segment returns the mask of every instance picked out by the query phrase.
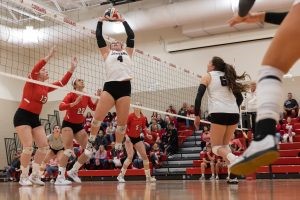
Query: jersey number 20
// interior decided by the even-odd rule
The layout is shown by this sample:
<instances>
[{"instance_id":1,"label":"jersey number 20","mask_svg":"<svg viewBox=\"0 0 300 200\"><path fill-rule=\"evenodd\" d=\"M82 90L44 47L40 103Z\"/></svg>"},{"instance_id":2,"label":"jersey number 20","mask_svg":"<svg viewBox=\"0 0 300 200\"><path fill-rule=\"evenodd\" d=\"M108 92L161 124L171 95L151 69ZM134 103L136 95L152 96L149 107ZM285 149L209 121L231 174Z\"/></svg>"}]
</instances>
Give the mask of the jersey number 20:
<instances>
[{"instance_id":1,"label":"jersey number 20","mask_svg":"<svg viewBox=\"0 0 300 200\"><path fill-rule=\"evenodd\" d=\"M117 60L120 60L118 61L123 62L123 58L121 54L120 56L118 56Z\"/></svg>"}]
</instances>

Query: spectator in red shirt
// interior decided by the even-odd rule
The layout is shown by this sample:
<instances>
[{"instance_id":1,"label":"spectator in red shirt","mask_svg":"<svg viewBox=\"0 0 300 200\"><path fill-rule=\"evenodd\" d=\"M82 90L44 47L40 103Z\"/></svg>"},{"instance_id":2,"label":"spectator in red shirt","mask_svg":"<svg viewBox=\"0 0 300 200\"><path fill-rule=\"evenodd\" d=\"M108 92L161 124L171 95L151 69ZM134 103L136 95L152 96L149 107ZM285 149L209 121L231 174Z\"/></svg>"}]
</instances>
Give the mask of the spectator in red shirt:
<instances>
[{"instance_id":1,"label":"spectator in red shirt","mask_svg":"<svg viewBox=\"0 0 300 200\"><path fill-rule=\"evenodd\" d=\"M91 113L92 112L87 112L85 119L84 126L85 131L89 134L90 132L91 124L93 117Z\"/></svg>"},{"instance_id":2,"label":"spectator in red shirt","mask_svg":"<svg viewBox=\"0 0 300 200\"><path fill-rule=\"evenodd\" d=\"M212 176L211 175L210 180L214 180L215 178L214 172L215 170L215 166L216 156L217 155L213 154L212 150L211 145L207 145L207 151L205 153L203 160L201 164L201 174L202 174L200 178L200 180L205 180L205 168L211 167L209 168L211 168Z\"/></svg>"},{"instance_id":3,"label":"spectator in red shirt","mask_svg":"<svg viewBox=\"0 0 300 200\"><path fill-rule=\"evenodd\" d=\"M202 150L205 150L207 144L211 142L210 141L211 135L209 130L207 126L204 126L203 129L204 129L202 134L201 137L201 143L200 145Z\"/></svg>"},{"instance_id":4,"label":"spectator in red shirt","mask_svg":"<svg viewBox=\"0 0 300 200\"><path fill-rule=\"evenodd\" d=\"M19 184L23 186L27 186L32 185L32 183L39 185L44 185L44 182L41 181L39 172L41 163L42 163L49 148L45 131L39 120L39 116L41 112L43 106L47 101L48 97L48 93L56 90L53 88L29 82L26 82L23 91L23 95L18 109L15 114L13 122L17 133L23 148L20 160L21 164L21 168L22 174L21 173ZM31 79L43 82L49 79L48 72L45 67L44 67L47 63L53 56L56 50L54 46L50 51L48 55L39 61L34 67L31 72L29 76ZM71 67L61 80L51 84L62 87L67 84L73 73L77 65L77 61L76 58L72 58ZM31 157L33 150L33 141L38 148L35 154L32 166L32 173L30 177L28 177L29 169L29 165Z\"/></svg>"}]
</instances>

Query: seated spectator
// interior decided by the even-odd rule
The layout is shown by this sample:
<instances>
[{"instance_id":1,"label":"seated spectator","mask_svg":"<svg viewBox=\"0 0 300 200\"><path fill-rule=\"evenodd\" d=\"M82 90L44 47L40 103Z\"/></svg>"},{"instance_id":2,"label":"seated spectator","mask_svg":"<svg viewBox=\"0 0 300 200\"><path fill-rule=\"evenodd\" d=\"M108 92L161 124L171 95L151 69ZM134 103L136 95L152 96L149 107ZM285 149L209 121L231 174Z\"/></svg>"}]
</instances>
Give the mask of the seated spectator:
<instances>
[{"instance_id":1,"label":"seated spectator","mask_svg":"<svg viewBox=\"0 0 300 200\"><path fill-rule=\"evenodd\" d=\"M106 130L106 134L104 135L106 135L106 139L110 141L110 143L114 142L115 141L114 137L115 139L115 132L116 128L114 127L112 123L109 123L109 124Z\"/></svg>"},{"instance_id":2,"label":"seated spectator","mask_svg":"<svg viewBox=\"0 0 300 200\"><path fill-rule=\"evenodd\" d=\"M220 169L228 167L227 166L226 161L224 161L222 157L218 156L217 159L217 161L215 165L216 176L215 179L218 180L219 180L219 173Z\"/></svg>"},{"instance_id":3,"label":"seated spectator","mask_svg":"<svg viewBox=\"0 0 300 200\"><path fill-rule=\"evenodd\" d=\"M299 107L297 102L294 98L293 100L292 94L290 91L288 94L288 98L284 103L284 118L286 118L290 116L290 117L294 118L298 116Z\"/></svg>"},{"instance_id":4,"label":"seated spectator","mask_svg":"<svg viewBox=\"0 0 300 200\"><path fill-rule=\"evenodd\" d=\"M85 117L84 128L87 133L90 133L91 124L93 117L91 113L89 112L88 111Z\"/></svg>"},{"instance_id":5,"label":"seated spectator","mask_svg":"<svg viewBox=\"0 0 300 200\"><path fill-rule=\"evenodd\" d=\"M207 144L207 149L204 155L203 160L201 164L201 174L202 174L200 178L200 180L205 180L205 169L209 167L211 168L212 176L211 174L210 180L214 180L215 178L214 172L215 170L215 164L216 156L213 154L212 149L210 143L208 146Z\"/></svg>"},{"instance_id":6,"label":"seated spectator","mask_svg":"<svg viewBox=\"0 0 300 200\"><path fill-rule=\"evenodd\" d=\"M152 147L150 154L150 159L152 163L152 164L155 168L159 168L161 166L160 161L160 151L159 147L157 143L155 143Z\"/></svg>"},{"instance_id":7,"label":"seated spectator","mask_svg":"<svg viewBox=\"0 0 300 200\"><path fill-rule=\"evenodd\" d=\"M153 118L156 119L158 118L158 113L157 112L153 112L151 116L151 121Z\"/></svg>"},{"instance_id":8,"label":"seated spectator","mask_svg":"<svg viewBox=\"0 0 300 200\"><path fill-rule=\"evenodd\" d=\"M177 113L175 109L174 110L172 103L170 106L169 104L169 108L165 111L169 113L176 114Z\"/></svg>"},{"instance_id":9,"label":"seated spectator","mask_svg":"<svg viewBox=\"0 0 300 200\"><path fill-rule=\"evenodd\" d=\"M178 110L178 115L185 116L187 116L187 111L188 111L187 107L187 103L183 103L183 104L179 111ZM186 119L182 118L178 118L177 121L179 123L186 123Z\"/></svg>"},{"instance_id":10,"label":"seated spectator","mask_svg":"<svg viewBox=\"0 0 300 200\"><path fill-rule=\"evenodd\" d=\"M159 115L158 113L157 117L156 121L157 119L157 124L159 124L161 128L161 129L165 129L166 128L166 124L164 120L162 118L160 113Z\"/></svg>"},{"instance_id":11,"label":"seated spectator","mask_svg":"<svg viewBox=\"0 0 300 200\"><path fill-rule=\"evenodd\" d=\"M187 117L194 118L195 118L194 105L190 105L188 108L187 113ZM194 124L193 120L189 120L189 125L193 125Z\"/></svg>"},{"instance_id":12,"label":"seated spectator","mask_svg":"<svg viewBox=\"0 0 300 200\"><path fill-rule=\"evenodd\" d=\"M12 162L11 160L11 165L8 167L7 172L7 177L12 181L16 181L20 178L16 176L16 172L19 172L20 170L20 156L22 152L22 151L23 150L19 149L15 152Z\"/></svg>"},{"instance_id":13,"label":"seated spectator","mask_svg":"<svg viewBox=\"0 0 300 200\"><path fill-rule=\"evenodd\" d=\"M171 122L168 126L167 135L168 133L168 144L166 148L167 154L170 156L175 155L173 154L177 153L178 149L178 133L174 126L174 123Z\"/></svg>"},{"instance_id":14,"label":"seated spectator","mask_svg":"<svg viewBox=\"0 0 300 200\"><path fill-rule=\"evenodd\" d=\"M122 163L121 160L123 156L124 152L123 150L119 151L121 150L116 150L115 148L115 144L113 141L111 144L112 148L111 151L112 161L115 169L116 168L120 168L122 167Z\"/></svg>"},{"instance_id":15,"label":"seated spectator","mask_svg":"<svg viewBox=\"0 0 300 200\"><path fill-rule=\"evenodd\" d=\"M245 146L241 143L241 139L239 138L236 138L232 139L229 143L229 144L232 148L232 152L234 153L237 152L241 152L245 150Z\"/></svg>"},{"instance_id":16,"label":"seated spectator","mask_svg":"<svg viewBox=\"0 0 300 200\"><path fill-rule=\"evenodd\" d=\"M284 135L283 133L282 141L283 143L287 143L288 139L290 143L293 143L293 137L295 136L294 127L293 129L293 124L291 122L291 117L288 117L287 120L287 124L285 126Z\"/></svg>"},{"instance_id":17,"label":"seated spectator","mask_svg":"<svg viewBox=\"0 0 300 200\"><path fill-rule=\"evenodd\" d=\"M158 142L158 143L160 142L160 138L159 136L160 134L156 123L152 129L152 131L146 131L146 135L144 139L144 143L146 148L146 151L149 152L154 144Z\"/></svg>"},{"instance_id":18,"label":"seated spectator","mask_svg":"<svg viewBox=\"0 0 300 200\"><path fill-rule=\"evenodd\" d=\"M104 147L104 145L100 145L98 150L95 155L95 161L96 169L100 169L98 168L104 169L108 169L109 167L108 162L109 164L108 159L108 157L107 152Z\"/></svg>"},{"instance_id":19,"label":"seated spectator","mask_svg":"<svg viewBox=\"0 0 300 200\"><path fill-rule=\"evenodd\" d=\"M143 161L141 155L137 152L135 150L135 153L133 157L133 163L132 168L135 169L142 169L143 167Z\"/></svg>"},{"instance_id":20,"label":"seated spectator","mask_svg":"<svg viewBox=\"0 0 300 200\"><path fill-rule=\"evenodd\" d=\"M99 130L99 131L96 137L94 145L95 149L98 150L100 145L102 145L106 147L108 144L108 142L105 136L104 135L104 134L103 130Z\"/></svg>"},{"instance_id":21,"label":"seated spectator","mask_svg":"<svg viewBox=\"0 0 300 200\"><path fill-rule=\"evenodd\" d=\"M113 119L113 114L112 116L111 112L108 112L106 116L103 121L102 125L104 129L104 130L108 127L109 123L111 123Z\"/></svg>"},{"instance_id":22,"label":"seated spectator","mask_svg":"<svg viewBox=\"0 0 300 200\"><path fill-rule=\"evenodd\" d=\"M150 131L153 131L151 130L155 127L153 126L156 126L156 129L161 130L161 126L158 124L156 119L152 118L151 121L150 125L149 126Z\"/></svg>"},{"instance_id":23,"label":"seated spectator","mask_svg":"<svg viewBox=\"0 0 300 200\"><path fill-rule=\"evenodd\" d=\"M211 135L209 129L209 127L208 126L204 126L203 128L203 132L201 136L201 144L200 142L201 149L203 152L206 148L207 144L211 143L210 142Z\"/></svg>"},{"instance_id":24,"label":"seated spectator","mask_svg":"<svg viewBox=\"0 0 300 200\"><path fill-rule=\"evenodd\" d=\"M46 168L46 172L45 176L48 176L50 178L50 182L53 183L54 183L54 179L55 179L58 173L58 159L56 156L54 159L50 159L49 163L47 163Z\"/></svg>"}]
</instances>

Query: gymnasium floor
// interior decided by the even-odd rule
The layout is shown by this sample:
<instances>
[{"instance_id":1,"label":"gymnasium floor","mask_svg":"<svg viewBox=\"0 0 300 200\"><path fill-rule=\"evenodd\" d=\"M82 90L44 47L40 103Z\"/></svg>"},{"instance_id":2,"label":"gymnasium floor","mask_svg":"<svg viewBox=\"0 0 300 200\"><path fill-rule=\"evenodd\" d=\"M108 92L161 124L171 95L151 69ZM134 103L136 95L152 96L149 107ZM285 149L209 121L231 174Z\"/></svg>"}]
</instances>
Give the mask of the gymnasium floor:
<instances>
[{"instance_id":1,"label":"gymnasium floor","mask_svg":"<svg viewBox=\"0 0 300 200\"><path fill-rule=\"evenodd\" d=\"M75 200L79 199L86 200L95 200L99 199L108 200L178 200L220 200L233 200L237 199L246 200L287 200L300 199L300 180L286 180L266 180L242 181L237 185L229 185L224 181L157 181L157 183L146 183L142 181L129 181L124 184L119 184L116 182L85 182L81 185L65 186L54 186L53 184L47 183L45 187L21 187L16 183L0 183L0 200L18 200L16 199L25 200L68 200L66 199Z\"/></svg>"}]
</instances>

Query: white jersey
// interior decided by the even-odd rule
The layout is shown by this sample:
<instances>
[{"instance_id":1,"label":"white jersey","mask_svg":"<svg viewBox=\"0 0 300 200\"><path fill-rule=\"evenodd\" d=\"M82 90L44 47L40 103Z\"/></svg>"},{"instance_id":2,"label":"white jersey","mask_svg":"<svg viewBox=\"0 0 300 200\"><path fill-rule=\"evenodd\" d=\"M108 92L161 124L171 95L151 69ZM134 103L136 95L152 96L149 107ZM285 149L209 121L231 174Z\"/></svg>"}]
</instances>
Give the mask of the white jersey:
<instances>
[{"instance_id":1,"label":"white jersey","mask_svg":"<svg viewBox=\"0 0 300 200\"><path fill-rule=\"evenodd\" d=\"M106 82L113 81L120 81L129 80L133 78L132 63L131 59L127 52L123 50L124 51L115 51L111 50L105 61L106 73Z\"/></svg>"},{"instance_id":2,"label":"white jersey","mask_svg":"<svg viewBox=\"0 0 300 200\"><path fill-rule=\"evenodd\" d=\"M221 81L221 77L225 75L225 73L223 72L217 71L213 71L208 73L211 75L211 81L207 88L208 90L208 110L209 114L212 113L239 113L239 109L237 103L236 104L236 99L232 91L226 86L222 86Z\"/></svg>"}]
</instances>

